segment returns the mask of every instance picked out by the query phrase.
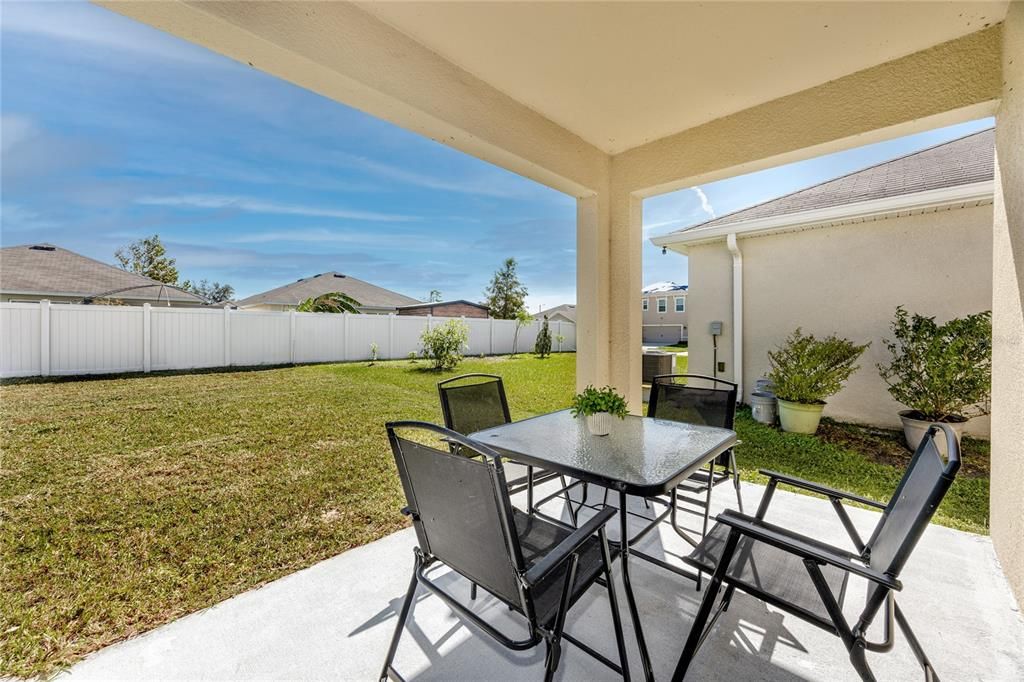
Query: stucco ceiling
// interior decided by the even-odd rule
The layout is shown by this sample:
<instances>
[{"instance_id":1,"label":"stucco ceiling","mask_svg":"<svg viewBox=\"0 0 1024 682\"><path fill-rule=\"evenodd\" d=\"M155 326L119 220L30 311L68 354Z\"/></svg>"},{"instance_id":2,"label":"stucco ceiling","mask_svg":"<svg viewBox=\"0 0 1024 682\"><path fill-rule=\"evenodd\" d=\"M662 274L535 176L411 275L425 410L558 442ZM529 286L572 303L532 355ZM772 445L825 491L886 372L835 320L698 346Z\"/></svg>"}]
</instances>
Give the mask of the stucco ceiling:
<instances>
[{"instance_id":1,"label":"stucco ceiling","mask_svg":"<svg viewBox=\"0 0 1024 682\"><path fill-rule=\"evenodd\" d=\"M637 3L473 2L363 2L360 6L429 49L605 151L616 153L700 124L929 47L981 29L1004 18L1007 2L647 3L640 12Z\"/></svg>"}]
</instances>

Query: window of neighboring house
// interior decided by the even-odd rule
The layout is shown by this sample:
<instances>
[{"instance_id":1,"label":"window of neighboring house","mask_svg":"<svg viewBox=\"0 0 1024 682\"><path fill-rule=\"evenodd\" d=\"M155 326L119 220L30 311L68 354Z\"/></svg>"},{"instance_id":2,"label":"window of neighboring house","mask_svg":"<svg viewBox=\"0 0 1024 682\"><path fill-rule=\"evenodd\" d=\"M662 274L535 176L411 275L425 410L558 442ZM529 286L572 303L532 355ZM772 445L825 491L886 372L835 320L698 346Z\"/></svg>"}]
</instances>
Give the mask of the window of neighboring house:
<instances>
[{"instance_id":1,"label":"window of neighboring house","mask_svg":"<svg viewBox=\"0 0 1024 682\"><path fill-rule=\"evenodd\" d=\"M685 312L685 297L680 296L674 298L675 312L680 313Z\"/></svg>"},{"instance_id":2,"label":"window of neighboring house","mask_svg":"<svg viewBox=\"0 0 1024 682\"><path fill-rule=\"evenodd\" d=\"M644 311L648 311L649 307L649 302L647 298L643 298L642 301L642 310Z\"/></svg>"},{"instance_id":3,"label":"window of neighboring house","mask_svg":"<svg viewBox=\"0 0 1024 682\"><path fill-rule=\"evenodd\" d=\"M667 312L667 298L657 298L657 309L658 313L663 313Z\"/></svg>"}]
</instances>

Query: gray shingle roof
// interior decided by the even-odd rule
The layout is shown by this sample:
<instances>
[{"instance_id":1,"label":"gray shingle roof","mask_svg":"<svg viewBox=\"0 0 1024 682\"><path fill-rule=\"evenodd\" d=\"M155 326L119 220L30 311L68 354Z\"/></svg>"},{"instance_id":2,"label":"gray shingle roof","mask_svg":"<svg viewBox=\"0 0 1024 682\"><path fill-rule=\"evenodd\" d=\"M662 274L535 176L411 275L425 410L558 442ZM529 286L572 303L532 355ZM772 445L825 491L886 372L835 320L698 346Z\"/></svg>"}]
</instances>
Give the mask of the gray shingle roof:
<instances>
[{"instance_id":1,"label":"gray shingle roof","mask_svg":"<svg viewBox=\"0 0 1024 682\"><path fill-rule=\"evenodd\" d=\"M419 304L418 300L347 275L332 271L301 279L297 281L238 301L238 308L260 304L277 305L297 305L308 298L334 292L340 292L349 296L359 302L360 307L385 308L396 308L400 306Z\"/></svg>"},{"instance_id":2,"label":"gray shingle roof","mask_svg":"<svg viewBox=\"0 0 1024 682\"><path fill-rule=\"evenodd\" d=\"M550 318L557 314L561 314L568 319L575 322L576 318L576 308L575 304L563 304L540 312L533 316L536 319L543 319L545 316Z\"/></svg>"},{"instance_id":3,"label":"gray shingle roof","mask_svg":"<svg viewBox=\"0 0 1024 682\"><path fill-rule=\"evenodd\" d=\"M163 285L159 282L50 244L8 246L0 249L0 292L55 296L64 295L87 297L125 289L111 298L138 300L171 301L200 304L204 301L198 296Z\"/></svg>"},{"instance_id":4,"label":"gray shingle roof","mask_svg":"<svg viewBox=\"0 0 1024 682\"><path fill-rule=\"evenodd\" d=\"M994 175L994 130L991 128L878 164L684 229L677 233L814 210L991 180Z\"/></svg>"}]
</instances>

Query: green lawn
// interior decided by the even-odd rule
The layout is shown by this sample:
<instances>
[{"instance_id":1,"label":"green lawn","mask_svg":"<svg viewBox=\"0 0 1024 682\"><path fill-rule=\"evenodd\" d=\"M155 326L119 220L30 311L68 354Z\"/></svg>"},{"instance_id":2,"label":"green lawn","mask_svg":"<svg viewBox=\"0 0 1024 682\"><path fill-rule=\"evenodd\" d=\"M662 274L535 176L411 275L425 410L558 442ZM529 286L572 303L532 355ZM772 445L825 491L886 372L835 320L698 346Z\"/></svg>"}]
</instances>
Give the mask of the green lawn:
<instances>
[{"instance_id":1,"label":"green lawn","mask_svg":"<svg viewBox=\"0 0 1024 682\"><path fill-rule=\"evenodd\" d=\"M504 375L515 419L566 407L573 392L575 355L563 354L544 360L529 357L466 360L457 371L437 375L409 362L307 366L250 371L138 376L75 381L25 382L0 386L3 456L0 473L0 675L49 674L95 650L402 528L401 494L383 429L384 421L407 418L441 421L434 383L456 373L480 371ZM754 423L745 411L738 417L738 461L746 474L763 465L843 487L876 499L886 499L898 478L900 460L882 436L861 435L849 426L827 425L827 438L786 435ZM987 525L987 466L973 477L958 480L939 513L938 522L984 533ZM971 443L967 453L988 462L981 444Z\"/></svg>"}]
</instances>

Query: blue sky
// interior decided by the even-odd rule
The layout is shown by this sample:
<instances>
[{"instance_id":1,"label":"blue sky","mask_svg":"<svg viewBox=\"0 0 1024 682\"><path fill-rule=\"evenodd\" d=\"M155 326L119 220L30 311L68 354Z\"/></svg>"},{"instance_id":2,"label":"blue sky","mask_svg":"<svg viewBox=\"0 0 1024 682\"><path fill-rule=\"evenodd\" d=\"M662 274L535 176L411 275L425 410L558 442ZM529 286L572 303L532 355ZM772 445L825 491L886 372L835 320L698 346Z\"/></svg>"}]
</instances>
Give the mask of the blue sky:
<instances>
[{"instance_id":1,"label":"blue sky","mask_svg":"<svg viewBox=\"0 0 1024 682\"><path fill-rule=\"evenodd\" d=\"M108 262L118 245L158 232L185 278L227 281L241 297L327 270L338 270L421 299L436 287L445 297L479 300L492 272L507 255L518 259L532 309L575 299L575 201L565 195L248 67L95 6L82 3L4 3L0 4L2 185L0 239L4 245L48 241ZM645 202L645 236L659 235L991 124L982 120L660 196ZM685 258L644 245L645 281L687 281Z\"/></svg>"}]
</instances>

